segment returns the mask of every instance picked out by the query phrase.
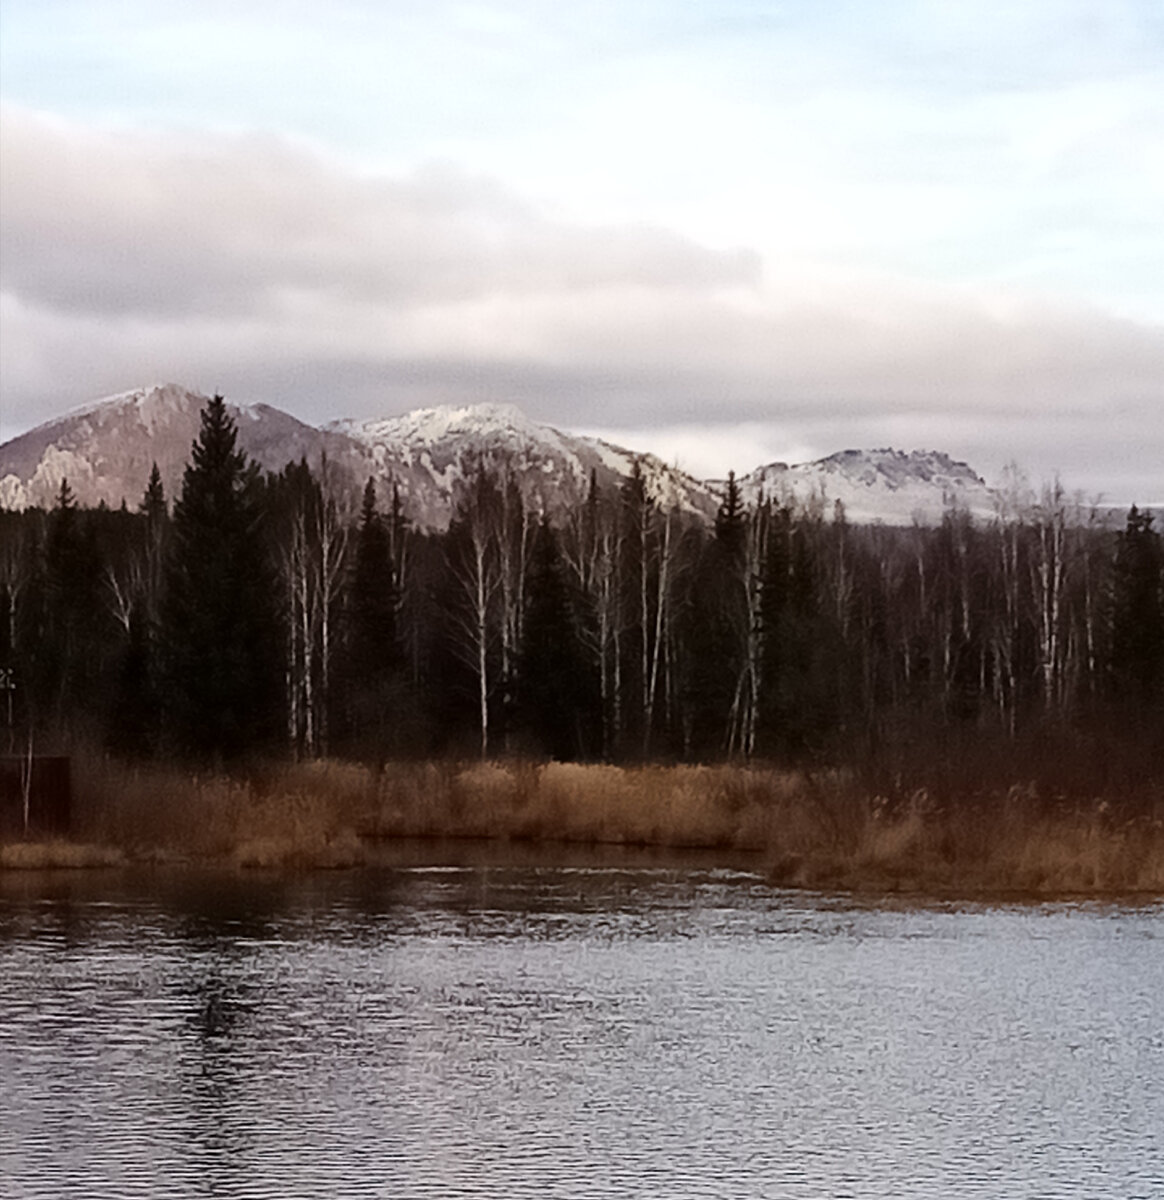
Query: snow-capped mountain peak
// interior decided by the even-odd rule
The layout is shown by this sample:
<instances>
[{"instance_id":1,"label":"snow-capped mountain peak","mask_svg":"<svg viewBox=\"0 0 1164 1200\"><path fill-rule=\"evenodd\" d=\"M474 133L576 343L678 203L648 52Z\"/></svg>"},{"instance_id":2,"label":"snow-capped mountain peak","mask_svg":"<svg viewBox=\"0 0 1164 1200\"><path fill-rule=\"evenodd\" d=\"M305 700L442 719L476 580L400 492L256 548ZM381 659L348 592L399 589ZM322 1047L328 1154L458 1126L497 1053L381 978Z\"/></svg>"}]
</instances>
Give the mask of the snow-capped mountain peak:
<instances>
[{"instance_id":1,"label":"snow-capped mountain peak","mask_svg":"<svg viewBox=\"0 0 1164 1200\"><path fill-rule=\"evenodd\" d=\"M810 463L793 466L779 462L760 467L741 480L741 491L753 502L760 493L777 500L842 504L848 519L860 523L908 524L916 521L931 522L940 518L946 507L957 506L985 519L994 512L994 493L971 467L941 452L916 450L908 452L887 448L871 450L846 450Z\"/></svg>"},{"instance_id":2,"label":"snow-capped mountain peak","mask_svg":"<svg viewBox=\"0 0 1164 1200\"><path fill-rule=\"evenodd\" d=\"M427 447L452 440L471 442L509 442L516 446L561 441L559 431L533 421L515 404L483 403L469 406L441 406L414 410L398 416L365 420L344 419L331 422L323 427L328 430L339 432L371 445L402 444L414 447Z\"/></svg>"},{"instance_id":3,"label":"snow-capped mountain peak","mask_svg":"<svg viewBox=\"0 0 1164 1200\"><path fill-rule=\"evenodd\" d=\"M537 422L513 404L490 403L467 406L439 406L372 420L336 420L318 429L271 405L227 405L238 423L240 447L272 472L302 458L316 466L326 457L333 479L353 493L371 476L383 495L397 486L410 516L419 527L441 529L448 522L468 479L481 464L506 474L518 484L533 510L559 513L584 501L592 475L602 488L617 486L639 465L648 495L663 507L710 519L723 499L724 484L697 480L656 457ZM176 495L207 397L174 384L160 384L121 393L70 412L0 446L0 507L50 506L65 477L82 505L139 503L155 460L169 496ZM901 524L937 520L951 503L988 518L994 509L993 493L971 468L938 451L847 450L805 465L768 464L739 479L744 498L810 504L827 514L840 500L849 521Z\"/></svg>"},{"instance_id":4,"label":"snow-capped mountain peak","mask_svg":"<svg viewBox=\"0 0 1164 1200\"><path fill-rule=\"evenodd\" d=\"M79 503L94 506L103 502L114 508L124 502L135 506L143 496L153 463L157 463L167 495L175 496L200 427L200 414L209 397L171 383L131 390L79 407L0 446L0 507L51 506L63 480L67 480ZM332 449L334 439L271 406L227 404L238 424L240 446L266 469L277 470L303 456L316 463L326 449L330 457L343 458L345 444Z\"/></svg>"},{"instance_id":5,"label":"snow-capped mountain peak","mask_svg":"<svg viewBox=\"0 0 1164 1200\"><path fill-rule=\"evenodd\" d=\"M417 410L394 418L332 422L325 428L348 437L367 448L377 475L399 484L410 497L419 523L439 527L447 522L469 475L482 463L513 476L535 510L554 512L584 499L592 472L601 486L628 476L637 457L642 465L649 493L664 504L704 515L714 508L706 489L697 481L647 455L640 456L594 439L573 435L535 421L514 405L490 403L463 407L447 406Z\"/></svg>"},{"instance_id":6,"label":"snow-capped mountain peak","mask_svg":"<svg viewBox=\"0 0 1164 1200\"><path fill-rule=\"evenodd\" d=\"M158 383L109 396L77 406L38 428L48 429L64 425L72 426L79 422L96 422L103 424L128 419L137 420L151 431L165 424L174 414L183 413L192 407L196 413L207 398L172 383Z\"/></svg>"},{"instance_id":7,"label":"snow-capped mountain peak","mask_svg":"<svg viewBox=\"0 0 1164 1200\"><path fill-rule=\"evenodd\" d=\"M869 486L882 485L894 490L919 482L958 487L984 484L983 480L966 464L954 460L944 453L930 450L905 452L891 448L872 450L846 450L819 460L819 465L826 473L839 473L849 479Z\"/></svg>"}]
</instances>

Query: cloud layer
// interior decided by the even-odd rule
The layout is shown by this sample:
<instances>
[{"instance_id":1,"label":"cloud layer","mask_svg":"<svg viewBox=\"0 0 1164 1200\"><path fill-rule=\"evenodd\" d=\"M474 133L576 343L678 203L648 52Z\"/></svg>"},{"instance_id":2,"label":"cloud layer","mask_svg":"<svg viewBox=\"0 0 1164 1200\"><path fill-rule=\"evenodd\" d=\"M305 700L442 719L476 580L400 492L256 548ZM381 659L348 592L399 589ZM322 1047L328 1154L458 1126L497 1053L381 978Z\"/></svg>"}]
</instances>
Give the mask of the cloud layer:
<instances>
[{"instance_id":1,"label":"cloud layer","mask_svg":"<svg viewBox=\"0 0 1164 1200\"><path fill-rule=\"evenodd\" d=\"M4 437L94 396L161 379L282 405L305 419L382 415L429 403L516 400L538 419L611 432L682 427L711 433L673 441L696 471L747 470L766 457L808 457L859 444L931 445L970 457L986 471L1015 456L1040 472L1061 467L1081 487L1111 492L1125 469L1164 460L1164 328L1080 307L1015 297L1004 290L924 282L888 270L711 246L654 224L572 221L487 177L441 163L400 174L361 171L304 145L274 136L119 132L6 105L0 120L0 315Z\"/></svg>"}]
</instances>

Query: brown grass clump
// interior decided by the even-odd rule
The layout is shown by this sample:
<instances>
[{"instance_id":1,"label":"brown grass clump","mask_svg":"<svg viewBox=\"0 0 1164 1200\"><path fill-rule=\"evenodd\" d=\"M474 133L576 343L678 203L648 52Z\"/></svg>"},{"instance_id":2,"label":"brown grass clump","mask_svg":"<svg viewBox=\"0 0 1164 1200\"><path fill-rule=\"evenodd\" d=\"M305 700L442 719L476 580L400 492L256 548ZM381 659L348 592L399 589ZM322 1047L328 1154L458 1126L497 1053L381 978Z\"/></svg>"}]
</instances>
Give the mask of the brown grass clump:
<instances>
[{"instance_id":1,"label":"brown grass clump","mask_svg":"<svg viewBox=\"0 0 1164 1200\"><path fill-rule=\"evenodd\" d=\"M123 866L126 860L123 852L115 847L74 842L60 839L45 841L14 842L0 846L0 869L13 870L83 869Z\"/></svg>"},{"instance_id":2,"label":"brown grass clump","mask_svg":"<svg viewBox=\"0 0 1164 1200\"><path fill-rule=\"evenodd\" d=\"M905 794L879 793L844 771L795 771L756 766L617 766L562 763L399 763L380 770L334 761L275 766L241 776L185 775L158 767L126 768L98 759L74 762L76 843L53 843L51 851L20 842L0 848L0 866L93 859L104 864L110 854L147 862L216 861L247 867L347 867L366 863L378 840L405 837L469 838L715 849L727 855L749 854L767 865L774 881L795 886L932 893L1083 894L1164 893L1164 798L1069 800L1029 784L939 796L920 786ZM98 846L118 847L102 859Z\"/></svg>"},{"instance_id":3,"label":"brown grass clump","mask_svg":"<svg viewBox=\"0 0 1164 1200\"><path fill-rule=\"evenodd\" d=\"M863 797L843 778L818 795L814 809L821 819L815 831L803 824L803 811L788 814L802 823L780 840L785 852L777 857L774 873L778 879L795 884L871 890L1050 895L1164 893L1164 814L1156 808L1120 807L1101 800L1068 804L1044 798L1033 785L1011 787L1004 792L937 802L922 788L896 804L883 797Z\"/></svg>"},{"instance_id":4,"label":"brown grass clump","mask_svg":"<svg viewBox=\"0 0 1164 1200\"><path fill-rule=\"evenodd\" d=\"M366 832L379 836L499 837L513 840L556 841L761 850L767 845L773 798L795 789L794 777L773 772L757 773L740 768L687 766L623 768L609 765L492 763L468 766L404 764L387 769L377 783L378 808Z\"/></svg>"},{"instance_id":5,"label":"brown grass clump","mask_svg":"<svg viewBox=\"0 0 1164 1200\"><path fill-rule=\"evenodd\" d=\"M74 823L78 836L97 837L122 847L133 859L157 862L213 860L249 866L350 866L365 860L358 832L371 796L368 775L362 768L330 762L281 767L243 777L185 774L156 767L121 767L106 760L83 763L75 772Z\"/></svg>"}]
</instances>

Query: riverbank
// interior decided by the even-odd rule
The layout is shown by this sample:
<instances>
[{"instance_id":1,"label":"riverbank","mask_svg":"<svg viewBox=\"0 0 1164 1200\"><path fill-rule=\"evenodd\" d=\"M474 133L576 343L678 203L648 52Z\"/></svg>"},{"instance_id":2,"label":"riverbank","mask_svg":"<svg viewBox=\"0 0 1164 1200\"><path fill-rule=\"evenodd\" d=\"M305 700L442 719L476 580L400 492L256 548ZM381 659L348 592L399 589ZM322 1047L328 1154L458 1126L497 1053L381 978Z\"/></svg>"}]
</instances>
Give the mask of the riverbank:
<instances>
[{"instance_id":1,"label":"riverbank","mask_svg":"<svg viewBox=\"0 0 1164 1200\"><path fill-rule=\"evenodd\" d=\"M751 858L782 885L862 891L1063 895L1164 894L1164 798L1067 800L1026 784L940 800L922 787L896 798L878 794L845 772L808 772L737 766L614 766L553 763L393 764L380 771L333 760L267 768L241 777L184 775L157 767L129 768L101 758L75 764L73 836L68 840L0 844L0 869L102 866L125 864L217 863L246 868L343 868L366 864L377 841L396 838L486 839L513 842L636 845L678 849L703 848Z\"/></svg>"}]
</instances>

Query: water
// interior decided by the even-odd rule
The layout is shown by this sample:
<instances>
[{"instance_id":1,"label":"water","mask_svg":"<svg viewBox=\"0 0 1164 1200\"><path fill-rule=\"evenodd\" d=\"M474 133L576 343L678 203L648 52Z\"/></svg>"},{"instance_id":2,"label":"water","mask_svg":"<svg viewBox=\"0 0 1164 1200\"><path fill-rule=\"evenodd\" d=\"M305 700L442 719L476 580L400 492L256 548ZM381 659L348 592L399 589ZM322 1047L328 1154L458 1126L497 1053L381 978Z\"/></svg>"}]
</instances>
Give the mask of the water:
<instances>
[{"instance_id":1,"label":"water","mask_svg":"<svg viewBox=\"0 0 1164 1200\"><path fill-rule=\"evenodd\" d=\"M786 1198L858 1197L1157 1198L1164 1195L1164 905L883 906L774 889L754 873L689 864L581 859L566 867L511 864L398 865L341 874L12 874L0 877L0 1197L323 1197Z\"/></svg>"}]
</instances>

